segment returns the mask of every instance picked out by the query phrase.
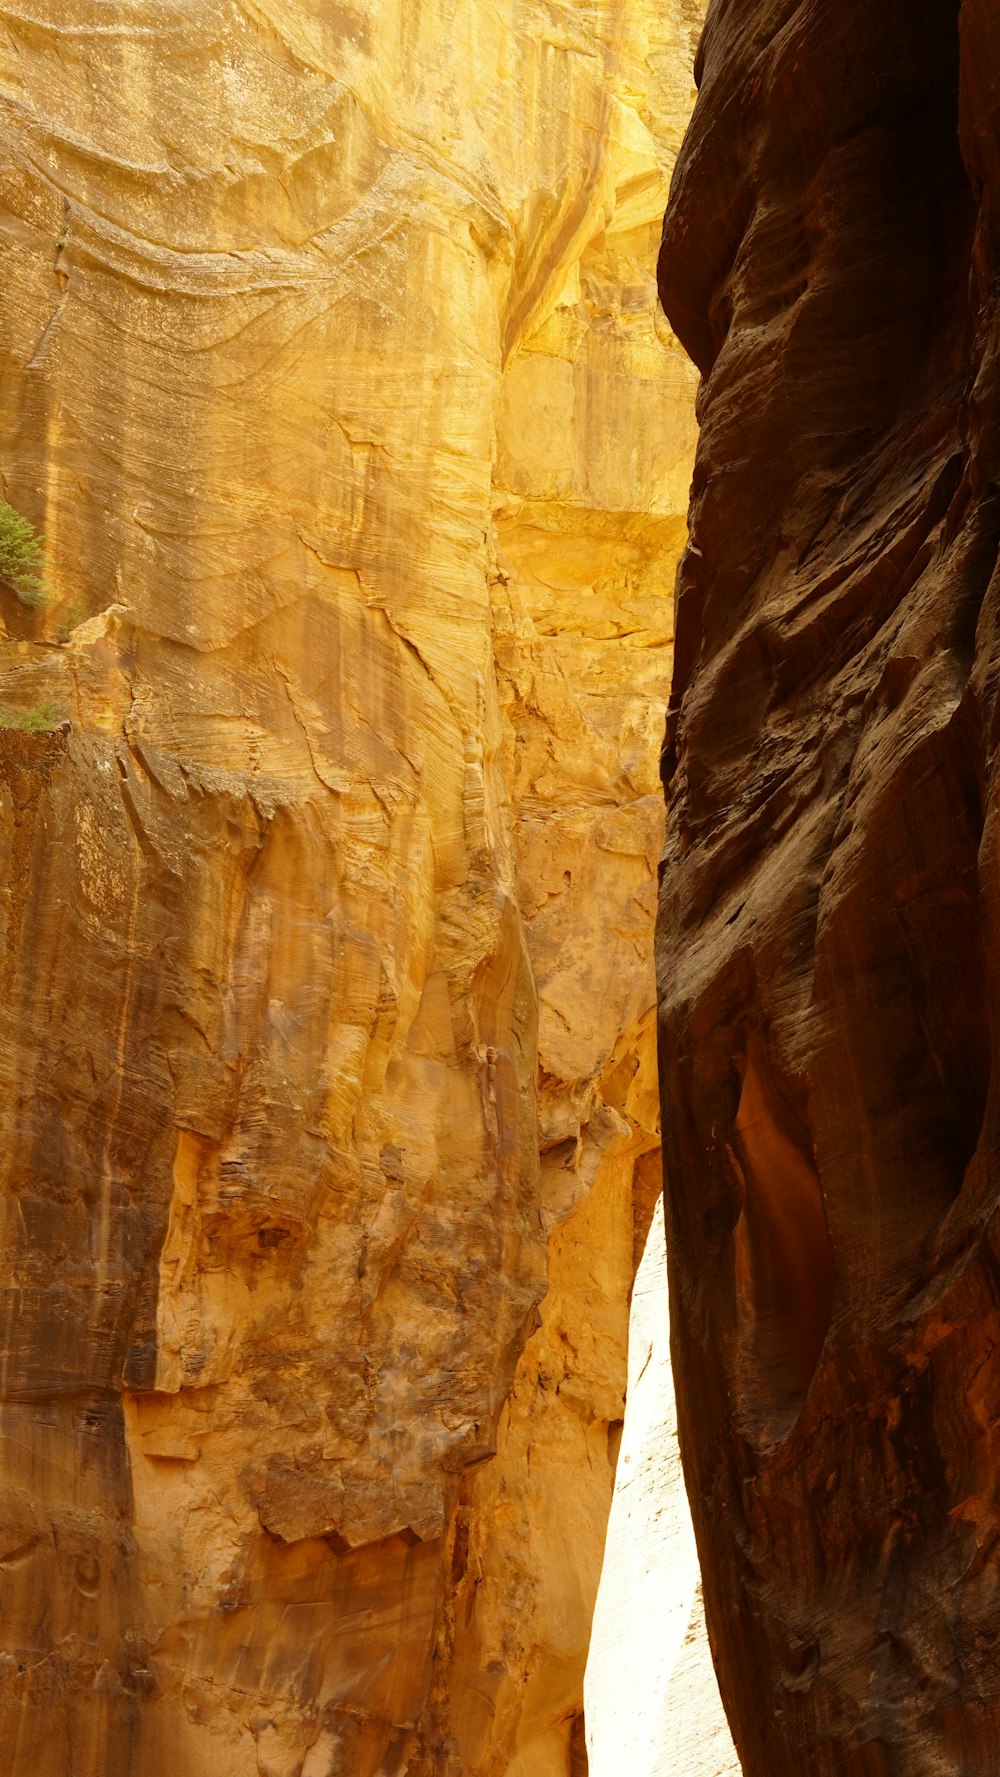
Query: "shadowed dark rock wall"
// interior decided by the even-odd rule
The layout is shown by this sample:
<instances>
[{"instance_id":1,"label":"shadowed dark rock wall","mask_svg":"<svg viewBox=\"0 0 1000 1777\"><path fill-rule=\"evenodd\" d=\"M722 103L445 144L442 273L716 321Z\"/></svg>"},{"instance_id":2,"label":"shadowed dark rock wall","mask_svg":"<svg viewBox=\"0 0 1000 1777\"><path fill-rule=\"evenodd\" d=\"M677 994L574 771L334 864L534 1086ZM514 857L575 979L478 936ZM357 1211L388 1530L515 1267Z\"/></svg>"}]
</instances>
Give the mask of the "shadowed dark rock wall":
<instances>
[{"instance_id":1,"label":"shadowed dark rock wall","mask_svg":"<svg viewBox=\"0 0 1000 1777\"><path fill-rule=\"evenodd\" d=\"M748 1777L991 1777L1000 1767L1000 1110L996 1080L1000 891L998 839L1000 436L1000 17L993 0L715 0L701 47L699 105L675 176L660 268L665 310L703 374L690 544L679 574L677 656L665 762L670 811L659 933L662 1062L676 1361L684 1449L721 1679Z\"/></svg>"}]
</instances>

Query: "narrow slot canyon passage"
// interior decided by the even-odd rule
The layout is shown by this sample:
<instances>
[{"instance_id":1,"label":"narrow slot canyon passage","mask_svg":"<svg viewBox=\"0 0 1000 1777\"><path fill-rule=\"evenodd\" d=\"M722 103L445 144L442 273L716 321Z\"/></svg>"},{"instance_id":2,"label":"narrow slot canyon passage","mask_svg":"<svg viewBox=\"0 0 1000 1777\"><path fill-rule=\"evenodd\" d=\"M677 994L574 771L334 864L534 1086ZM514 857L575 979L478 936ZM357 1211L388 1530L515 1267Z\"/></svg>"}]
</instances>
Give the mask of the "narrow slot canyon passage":
<instances>
[{"instance_id":1,"label":"narrow slot canyon passage","mask_svg":"<svg viewBox=\"0 0 1000 1777\"><path fill-rule=\"evenodd\" d=\"M585 1687L590 1777L615 1777L627 1771L663 1777L694 1773L699 1777L740 1777L741 1770L721 1703L704 1622L700 1570L688 1502L678 1457L676 1400L670 1362L665 1236L662 1203L657 1201L635 1283L630 1320L627 1400L619 1464L591 1638Z\"/></svg>"},{"instance_id":2,"label":"narrow slot canyon passage","mask_svg":"<svg viewBox=\"0 0 1000 1777\"><path fill-rule=\"evenodd\" d=\"M658 760L672 667L674 573L686 536L698 375L658 307L654 268L674 160L691 113L701 0L355 0L12 0L0 28L0 889L3 1334L0 1338L0 1742L28 1777L330 1777L624 1777L715 1777L737 1772L712 1673L674 1430L663 1246L653 935L664 810Z\"/></svg>"}]
</instances>

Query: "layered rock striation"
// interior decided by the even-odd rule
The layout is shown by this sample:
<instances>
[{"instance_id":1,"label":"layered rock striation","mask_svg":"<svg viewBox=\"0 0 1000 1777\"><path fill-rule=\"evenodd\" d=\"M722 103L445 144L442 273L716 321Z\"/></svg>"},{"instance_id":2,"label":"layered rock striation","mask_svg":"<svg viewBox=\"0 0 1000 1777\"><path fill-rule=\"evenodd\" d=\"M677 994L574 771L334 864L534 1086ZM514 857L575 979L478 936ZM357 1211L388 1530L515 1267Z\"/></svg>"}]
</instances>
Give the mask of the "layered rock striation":
<instances>
[{"instance_id":1,"label":"layered rock striation","mask_svg":"<svg viewBox=\"0 0 1000 1777\"><path fill-rule=\"evenodd\" d=\"M650 938L661 817L655 763L672 628L662 597L681 544L693 439L692 371L657 312L652 266L672 158L690 107L697 2L328 5L327 0L36 0L6 8L0 39L0 464L4 497L45 529L53 601L34 611L0 587L0 829L3 1332L0 1336L0 1740L31 1777L376 1777L561 1777L583 1759L582 1676L623 1408L629 1287L658 1184Z\"/></svg>"},{"instance_id":2,"label":"layered rock striation","mask_svg":"<svg viewBox=\"0 0 1000 1777\"><path fill-rule=\"evenodd\" d=\"M1000 1148L996 1083L998 941L997 719L1000 360L1000 20L988 0L936 5L715 0L700 51L698 105L674 181L659 272L666 312L703 374L689 544L678 578L676 663L666 759L670 808L659 934L663 1092L678 1412L721 1680L747 1777L987 1777L1000 1763L997 1474Z\"/></svg>"}]
</instances>

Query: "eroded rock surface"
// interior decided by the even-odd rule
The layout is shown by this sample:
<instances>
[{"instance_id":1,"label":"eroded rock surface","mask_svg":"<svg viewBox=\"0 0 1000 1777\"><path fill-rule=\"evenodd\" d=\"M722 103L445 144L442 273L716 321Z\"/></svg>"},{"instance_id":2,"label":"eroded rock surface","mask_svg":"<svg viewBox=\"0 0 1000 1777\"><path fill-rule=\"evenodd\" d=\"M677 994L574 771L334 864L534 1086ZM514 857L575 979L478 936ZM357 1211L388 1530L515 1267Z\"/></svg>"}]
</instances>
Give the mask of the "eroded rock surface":
<instances>
[{"instance_id":1,"label":"eroded rock surface","mask_svg":"<svg viewBox=\"0 0 1000 1777\"><path fill-rule=\"evenodd\" d=\"M668 771L670 812L659 945L674 1342L682 1435L724 1692L748 1777L988 1777L1000 1764L997 1535L998 1265L997 941L998 425L1000 418L1000 18L991 4L716 2L706 23L698 106L673 187L660 270L666 310L704 374L690 544L681 571Z\"/></svg>"},{"instance_id":2,"label":"eroded rock surface","mask_svg":"<svg viewBox=\"0 0 1000 1777\"><path fill-rule=\"evenodd\" d=\"M0 41L3 493L45 528L55 603L33 614L5 593L0 702L24 713L55 702L68 721L49 736L2 730L4 1332L0 1341L0 1740L33 1777L376 1777L375 1773L555 1777L580 1766L582 1677L625 1385L628 1288L657 1185L650 934L661 816L654 760L669 657L669 600L693 446L692 371L657 311L652 266L670 166L689 108L698 4L328 4L326 0L36 0L6 9Z\"/></svg>"}]
</instances>

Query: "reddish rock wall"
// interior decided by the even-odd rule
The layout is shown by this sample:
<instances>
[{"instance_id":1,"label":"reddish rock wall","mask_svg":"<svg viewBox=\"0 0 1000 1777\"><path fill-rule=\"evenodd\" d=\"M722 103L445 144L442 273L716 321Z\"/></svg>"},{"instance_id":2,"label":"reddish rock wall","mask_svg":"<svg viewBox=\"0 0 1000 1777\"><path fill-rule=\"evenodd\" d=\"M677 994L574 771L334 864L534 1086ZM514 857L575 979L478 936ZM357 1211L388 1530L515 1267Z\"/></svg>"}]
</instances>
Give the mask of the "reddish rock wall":
<instances>
[{"instance_id":1,"label":"reddish rock wall","mask_svg":"<svg viewBox=\"0 0 1000 1777\"><path fill-rule=\"evenodd\" d=\"M1000 1218L1000 1103L996 1083L1000 892L997 743L1000 738L1000 495L1000 18L993 1L715 0L700 55L700 102L675 177L660 268L666 313L703 372L690 545L679 573L677 651L666 763L670 811L659 942L663 1084L680 1421L721 1676L748 1777L991 1777L1000 1766Z\"/></svg>"}]
</instances>

